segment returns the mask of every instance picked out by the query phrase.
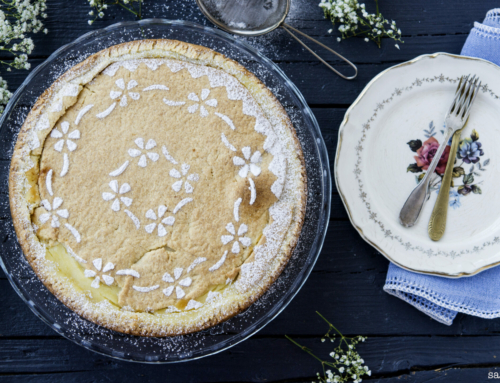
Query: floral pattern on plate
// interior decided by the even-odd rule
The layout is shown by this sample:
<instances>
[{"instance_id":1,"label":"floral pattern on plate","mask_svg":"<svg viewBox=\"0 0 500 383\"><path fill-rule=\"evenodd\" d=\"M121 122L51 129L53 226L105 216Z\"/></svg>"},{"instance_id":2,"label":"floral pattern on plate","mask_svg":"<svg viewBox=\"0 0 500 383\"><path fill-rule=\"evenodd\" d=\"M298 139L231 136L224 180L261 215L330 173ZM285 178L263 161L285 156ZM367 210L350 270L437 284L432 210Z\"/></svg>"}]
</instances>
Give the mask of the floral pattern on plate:
<instances>
[{"instance_id":1,"label":"floral pattern on plate","mask_svg":"<svg viewBox=\"0 0 500 383\"><path fill-rule=\"evenodd\" d=\"M461 203L460 198L471 194L482 194L481 184L484 182L478 179L486 169L491 160L486 159L481 162L481 158L484 154L478 132L474 129L469 137L463 138L458 145L456 158L453 170L452 180L450 190L450 195L449 206L455 209L461 207ZM415 163L411 163L407 168L407 172L416 173L415 177L417 184L422 180L439 147L440 143L435 137L437 133L433 120L431 121L428 129L424 129L424 135L426 139L423 143L421 139L411 140L407 143L411 151L415 152ZM437 175L430 187L438 193L441 185L446 166L449 156L451 141L450 139L443 153L435 171ZM444 134L444 130L441 130L441 134Z\"/></svg>"}]
</instances>

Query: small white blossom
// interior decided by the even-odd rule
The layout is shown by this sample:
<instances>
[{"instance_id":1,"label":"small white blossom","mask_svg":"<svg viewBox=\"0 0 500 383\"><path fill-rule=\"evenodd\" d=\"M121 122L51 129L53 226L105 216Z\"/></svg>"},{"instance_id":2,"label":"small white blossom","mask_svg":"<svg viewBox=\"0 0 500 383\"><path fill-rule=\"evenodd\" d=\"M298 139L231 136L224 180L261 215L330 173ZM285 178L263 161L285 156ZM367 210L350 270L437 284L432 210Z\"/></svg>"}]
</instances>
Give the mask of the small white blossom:
<instances>
[{"instance_id":1,"label":"small white blossom","mask_svg":"<svg viewBox=\"0 0 500 383\"><path fill-rule=\"evenodd\" d=\"M150 234L154 231L155 227L158 227L157 232L158 236L161 237L165 236L167 233L166 229L164 225L173 226L176 217L170 216L163 218L168 208L164 205L160 205L158 208L158 215L151 209L148 210L145 215L146 217L155 222L145 226L146 232ZM157 225L157 220L159 221Z\"/></svg>"},{"instance_id":2,"label":"small white blossom","mask_svg":"<svg viewBox=\"0 0 500 383\"><path fill-rule=\"evenodd\" d=\"M89 15L93 16L95 13L96 17L92 20L88 20L88 24L92 25L94 21L98 18L103 18L105 14L104 15L104 10L108 10L108 5L106 0L89 0L89 4L91 8L95 9L91 11L90 10ZM112 2L112 5L117 5L126 6L125 8L130 12L141 19L140 7L144 0L117 0ZM138 3L137 6L132 5L130 6L128 5L129 3Z\"/></svg>"},{"instance_id":3,"label":"small white blossom","mask_svg":"<svg viewBox=\"0 0 500 383\"><path fill-rule=\"evenodd\" d=\"M261 171L260 165L261 159L261 155L260 151L256 151L252 154L250 146L242 148L243 158L237 156L233 157L233 162L235 166L240 166L240 169L238 173L240 177L245 178L250 171L254 176L260 175Z\"/></svg>"},{"instance_id":4,"label":"small white blossom","mask_svg":"<svg viewBox=\"0 0 500 383\"><path fill-rule=\"evenodd\" d=\"M139 149L133 148L128 149L128 155L134 158L139 156L138 166L145 168L148 163L148 157L151 162L156 162L159 158L158 154L151 150L157 145L155 140L151 139L145 144L143 138L137 138L134 142Z\"/></svg>"},{"instance_id":5,"label":"small white blossom","mask_svg":"<svg viewBox=\"0 0 500 383\"><path fill-rule=\"evenodd\" d=\"M207 99L210 94L210 89L202 89L200 96L196 95L195 93L191 93L187 96L189 100L193 101L195 103L188 107L188 112L192 114L199 110L200 116L203 117L208 117L209 113L205 106L209 107L214 108L216 107L218 103L216 99Z\"/></svg>"},{"instance_id":6,"label":"small white blossom","mask_svg":"<svg viewBox=\"0 0 500 383\"><path fill-rule=\"evenodd\" d=\"M343 39L354 36L363 34L368 38L364 38L367 42L371 39L377 43L380 47L382 37L387 36L401 42L401 30L396 27L395 21L390 21L386 19L379 13L375 14L371 14L366 11L364 4L359 4L358 0L322 0L319 6L323 9L325 17L331 20L333 24L340 23L338 29L341 33ZM391 31L398 31L396 34ZM331 29L327 32L331 33Z\"/></svg>"},{"instance_id":7,"label":"small white blossom","mask_svg":"<svg viewBox=\"0 0 500 383\"><path fill-rule=\"evenodd\" d=\"M114 269L115 267L114 263L108 262L103 268L103 263L102 258L97 258L92 261L93 266L97 271L92 270L87 268L84 272L85 277L90 278L94 278L93 282L91 283L91 287L96 289L100 287L100 282L101 278L108 286L113 284L114 278L109 275L104 274ZM98 272L102 272L101 276L96 272Z\"/></svg>"},{"instance_id":8,"label":"small white blossom","mask_svg":"<svg viewBox=\"0 0 500 383\"><path fill-rule=\"evenodd\" d=\"M8 89L7 82L0 77L0 115L3 113L4 109L4 105L6 105L12 96L12 94Z\"/></svg>"},{"instance_id":9,"label":"small white blossom","mask_svg":"<svg viewBox=\"0 0 500 383\"><path fill-rule=\"evenodd\" d=\"M102 192L102 197L104 201L109 201L114 200L110 208L117 213L120 209L120 200L125 206L129 207L132 203L133 200L131 198L122 196L121 195L125 194L131 191L131 187L128 183L124 183L119 187L118 180L114 180L109 183L109 186L114 193L106 192Z\"/></svg>"},{"instance_id":10,"label":"small white blossom","mask_svg":"<svg viewBox=\"0 0 500 383\"><path fill-rule=\"evenodd\" d=\"M34 44L31 38L25 36L28 33L38 33L43 29L43 25L40 19L46 17L45 11L46 7L45 0L17 0L13 1L5 1L0 4L0 50L6 52L10 53L14 56L12 63L3 62L1 63L8 66L7 71L13 69L30 69L31 65L27 62L28 58L27 54L31 54L34 48ZM0 114L3 113L4 108L11 96L11 93L7 91L7 84L0 76ZM46 28L42 32L47 33Z\"/></svg>"},{"instance_id":11,"label":"small white blossom","mask_svg":"<svg viewBox=\"0 0 500 383\"><path fill-rule=\"evenodd\" d=\"M323 368L326 366L331 367L336 370L337 374L331 369L324 370L323 376L317 373L317 377L318 383L341 383L350 382L361 383L363 375L371 376L371 372L367 366L363 366L364 361L360 356L355 347L360 342L362 342L367 338L360 336L349 338L344 337L335 327L322 317L329 325L329 330L321 340L323 343L327 338L334 342L336 333L341 337L336 339L338 343L334 351L330 352L329 356L335 360L322 360L317 356L313 354L311 350L306 351L322 363ZM289 338L294 343L303 349L306 348Z\"/></svg>"}]
</instances>

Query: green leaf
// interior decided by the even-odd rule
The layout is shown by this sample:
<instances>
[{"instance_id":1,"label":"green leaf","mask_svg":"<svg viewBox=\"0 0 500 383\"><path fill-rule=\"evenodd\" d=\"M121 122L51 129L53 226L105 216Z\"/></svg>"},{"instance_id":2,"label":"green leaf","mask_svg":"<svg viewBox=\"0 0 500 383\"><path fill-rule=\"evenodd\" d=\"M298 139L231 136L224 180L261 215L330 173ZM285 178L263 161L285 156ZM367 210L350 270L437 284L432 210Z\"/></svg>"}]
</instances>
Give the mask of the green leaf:
<instances>
[{"instance_id":1,"label":"green leaf","mask_svg":"<svg viewBox=\"0 0 500 383\"><path fill-rule=\"evenodd\" d=\"M472 192L475 194L482 194L482 191L480 187L476 185L471 185Z\"/></svg>"},{"instance_id":2,"label":"green leaf","mask_svg":"<svg viewBox=\"0 0 500 383\"><path fill-rule=\"evenodd\" d=\"M459 178L461 176L465 175L465 169L464 171L463 167L455 167L453 168L453 172L452 174L453 178Z\"/></svg>"},{"instance_id":3,"label":"green leaf","mask_svg":"<svg viewBox=\"0 0 500 383\"><path fill-rule=\"evenodd\" d=\"M407 172L418 173L420 173L422 170L421 166L420 168L415 162L414 164L410 164L407 168Z\"/></svg>"},{"instance_id":4,"label":"green leaf","mask_svg":"<svg viewBox=\"0 0 500 383\"><path fill-rule=\"evenodd\" d=\"M419 174L421 175L415 176L416 182L417 184L420 183L421 179L422 180L426 173L424 171L423 173Z\"/></svg>"},{"instance_id":5,"label":"green leaf","mask_svg":"<svg viewBox=\"0 0 500 383\"><path fill-rule=\"evenodd\" d=\"M479 135L477 131L474 128L471 134L471 136L470 136L473 141L477 141L479 139Z\"/></svg>"},{"instance_id":6,"label":"green leaf","mask_svg":"<svg viewBox=\"0 0 500 383\"><path fill-rule=\"evenodd\" d=\"M470 174L464 175L463 179L463 183L466 185L469 185L473 183L474 181L474 177L472 173L468 173Z\"/></svg>"},{"instance_id":7,"label":"green leaf","mask_svg":"<svg viewBox=\"0 0 500 383\"><path fill-rule=\"evenodd\" d=\"M418 139L416 140L411 140L407 143L412 151L415 152L422 147L422 141Z\"/></svg>"}]
</instances>

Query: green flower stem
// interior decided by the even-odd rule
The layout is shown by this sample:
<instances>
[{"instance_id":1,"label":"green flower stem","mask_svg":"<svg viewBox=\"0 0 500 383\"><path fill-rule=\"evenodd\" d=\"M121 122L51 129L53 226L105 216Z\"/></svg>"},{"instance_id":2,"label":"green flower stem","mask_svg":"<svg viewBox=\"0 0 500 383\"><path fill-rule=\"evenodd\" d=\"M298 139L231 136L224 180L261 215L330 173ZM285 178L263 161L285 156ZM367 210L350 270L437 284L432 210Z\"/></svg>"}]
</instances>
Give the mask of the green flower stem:
<instances>
[{"instance_id":1,"label":"green flower stem","mask_svg":"<svg viewBox=\"0 0 500 383\"><path fill-rule=\"evenodd\" d=\"M118 0L114 5L119 5L123 8L130 12L136 16L138 16L140 19L139 13L132 9L126 6L122 3L121 4Z\"/></svg>"},{"instance_id":2,"label":"green flower stem","mask_svg":"<svg viewBox=\"0 0 500 383\"><path fill-rule=\"evenodd\" d=\"M284 336L295 345L321 363L323 373L322 377L318 372L317 377L318 381L324 383L336 382L340 383L352 380L355 383L361 382L361 377L365 375L372 375L368 367L364 365L364 361L354 347L360 342L366 339L360 336L351 338L343 336L339 330L323 316L319 312L315 312L328 324L328 330L324 338L320 339L323 343L327 337L331 342L335 341L336 334L329 335L332 332L336 332L340 337L339 342L335 348L330 354L331 360L323 360L312 352L308 347L302 345L287 335ZM346 347L341 347L344 342ZM327 367L332 368L327 370Z\"/></svg>"}]
</instances>

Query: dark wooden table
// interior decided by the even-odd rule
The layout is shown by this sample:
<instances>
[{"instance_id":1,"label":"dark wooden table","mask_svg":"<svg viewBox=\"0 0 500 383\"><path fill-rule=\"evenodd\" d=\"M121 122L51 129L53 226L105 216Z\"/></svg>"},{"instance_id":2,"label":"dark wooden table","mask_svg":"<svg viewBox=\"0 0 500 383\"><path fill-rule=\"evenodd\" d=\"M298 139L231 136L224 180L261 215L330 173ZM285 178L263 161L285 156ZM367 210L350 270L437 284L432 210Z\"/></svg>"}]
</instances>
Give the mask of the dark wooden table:
<instances>
[{"instance_id":1,"label":"dark wooden table","mask_svg":"<svg viewBox=\"0 0 500 383\"><path fill-rule=\"evenodd\" d=\"M126 363L92 353L59 336L38 319L14 292L4 275L0 270L0 382L121 382L125 381L176 382L310 382L320 368L319 364L283 337L288 334L327 357L331 349L330 342L321 343L319 339L326 328L314 312L319 310L347 335L365 335L370 338L358 348L373 373L367 381L390 383L403 381L418 382L489 382L488 373L500 371L500 320L486 320L459 314L451 327L434 321L414 308L382 291L388 264L384 257L362 240L350 224L338 193L333 189L331 220L323 251L308 281L288 308L275 320L252 338L225 352L193 362L161 366ZM282 31L275 31L265 37L245 39L277 63L303 93L318 120L329 151L332 169L337 140L338 128L346 110L369 81L382 70L422 54L437 52L459 53L474 21L482 21L487 11L500 4L494 0L380 0L380 9L387 18L396 20L403 32L404 42L397 50L392 40L384 40L381 49L358 38L336 43L337 32L327 33L331 26L317 6L318 0L292 0L292 8L287 22L337 50L352 60L359 68L358 79L348 82L334 75ZM34 39L36 47L30 59L33 68L44 61L53 51L84 33L123 20L133 20L132 15L117 9L109 11L107 16L90 27L87 23L88 2L83 0L48 0L47 35L39 35ZM194 0L145 0L143 16L186 20L209 25L197 8ZM15 90L27 75L26 71L5 72L3 68L1 75L8 81L11 91ZM0 193L7 193L8 158L0 161ZM349 69L333 56L322 52L328 61L345 70ZM7 219L8 210L2 206L0 220Z\"/></svg>"}]
</instances>

